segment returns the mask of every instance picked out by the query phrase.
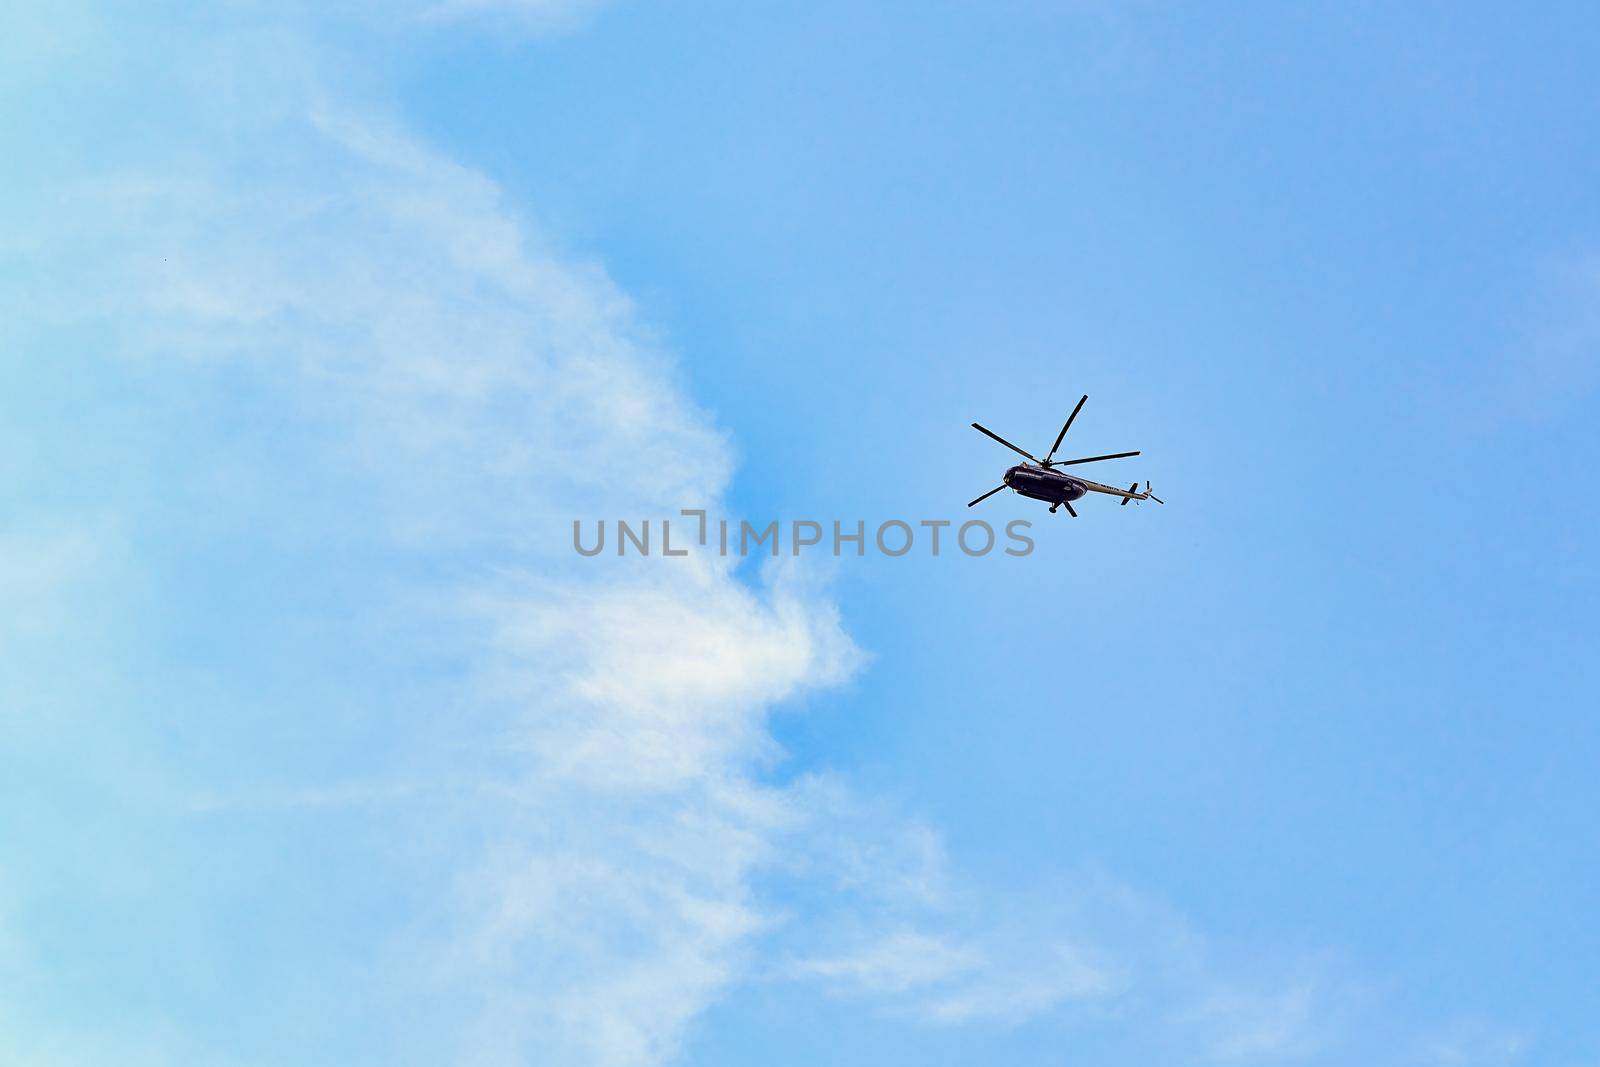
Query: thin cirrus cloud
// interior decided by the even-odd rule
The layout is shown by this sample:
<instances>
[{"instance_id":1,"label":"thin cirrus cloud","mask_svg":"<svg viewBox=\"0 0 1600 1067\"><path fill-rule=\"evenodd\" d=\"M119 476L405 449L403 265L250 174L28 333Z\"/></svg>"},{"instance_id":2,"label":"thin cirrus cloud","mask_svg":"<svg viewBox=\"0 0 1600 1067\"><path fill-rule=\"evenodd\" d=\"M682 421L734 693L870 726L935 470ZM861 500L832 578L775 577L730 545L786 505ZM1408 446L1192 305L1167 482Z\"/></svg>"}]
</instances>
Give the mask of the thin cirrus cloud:
<instances>
[{"instance_id":1,"label":"thin cirrus cloud","mask_svg":"<svg viewBox=\"0 0 1600 1067\"><path fill-rule=\"evenodd\" d=\"M80 181L56 240L37 243L38 339L63 326L98 320L115 339L114 360L162 380L167 395L222 374L236 390L265 391L279 410L257 439L233 429L217 454L166 455L169 476L202 504L198 526L230 528L229 514L247 515L249 528L309 557L338 546L407 557L462 578L427 582L413 627L466 652L473 662L456 698L484 709L463 719L483 734L439 728L454 754L444 765L411 755L405 784L341 790L336 782L283 789L288 805L391 802L400 821L416 796L443 797L441 822L477 845L451 853L438 900L410 918L437 933L379 935L386 964L420 977L383 995L402 998L444 988L466 1006L439 1025L468 1062L656 1064L675 1052L685 1025L733 979L753 936L769 921L749 882L797 814L786 793L755 780L774 753L763 719L778 702L848 677L860 659L831 606L781 580L752 591L716 559L645 572L618 561L581 565L561 550L568 515L715 503L729 468L723 440L677 391L669 362L634 327L627 303L598 269L542 254L503 210L493 185L432 155L390 129L308 107L300 120L272 122L249 147L273 162L240 181L252 160L209 160L176 173L146 166ZM247 789L242 803L211 787L192 807L204 819L236 817L273 793ZM122 526L172 521L162 508L128 499ZM213 396L197 384L190 414Z\"/></svg>"},{"instance_id":2,"label":"thin cirrus cloud","mask_svg":"<svg viewBox=\"0 0 1600 1067\"><path fill-rule=\"evenodd\" d=\"M997 952L990 946L950 940L942 935L899 929L844 956L811 958L797 962L791 972L797 977L819 981L836 993L881 998L892 1009L931 1023L950 1025L980 1020L1017 1022L1070 1001L1095 1001L1118 993L1115 977L1077 956L1069 946L1057 942L1040 951L1016 953Z\"/></svg>"},{"instance_id":3,"label":"thin cirrus cloud","mask_svg":"<svg viewBox=\"0 0 1600 1067\"><path fill-rule=\"evenodd\" d=\"M612 0L409 0L403 7L415 18L425 23L439 22L452 23L483 21L502 26L538 30L563 29L579 24L609 5ZM377 15L386 5L372 7L370 14Z\"/></svg>"}]
</instances>

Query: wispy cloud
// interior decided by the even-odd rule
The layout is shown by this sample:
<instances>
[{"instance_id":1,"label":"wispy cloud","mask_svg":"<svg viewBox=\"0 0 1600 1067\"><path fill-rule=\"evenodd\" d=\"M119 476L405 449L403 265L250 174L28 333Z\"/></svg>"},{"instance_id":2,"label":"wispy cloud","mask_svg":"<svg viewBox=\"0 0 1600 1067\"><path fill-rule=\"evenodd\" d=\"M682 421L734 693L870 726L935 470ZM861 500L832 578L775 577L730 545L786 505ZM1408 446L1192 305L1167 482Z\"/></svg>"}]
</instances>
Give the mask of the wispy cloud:
<instances>
[{"instance_id":1,"label":"wispy cloud","mask_svg":"<svg viewBox=\"0 0 1600 1067\"><path fill-rule=\"evenodd\" d=\"M1247 989L1227 987L1213 989L1183 1015L1182 1021L1195 1031L1214 1059L1226 1062L1301 1060L1320 1050L1321 1044L1328 1036L1331 1011L1328 994L1315 979L1299 978L1274 987Z\"/></svg>"},{"instance_id":2,"label":"wispy cloud","mask_svg":"<svg viewBox=\"0 0 1600 1067\"><path fill-rule=\"evenodd\" d=\"M674 1055L687 1024L738 975L756 936L774 920L753 891L752 876L802 817L784 788L759 782L776 753L764 720L781 701L848 677L859 660L832 607L779 575L757 590L736 577L726 561L692 558L647 571L620 560L576 569L564 542L571 514L717 504L731 464L723 438L678 388L671 358L656 349L602 269L545 250L488 181L433 154L387 123L335 109L281 84L263 110L235 109L201 140L229 148L78 178L67 194L72 209L32 223L28 297L11 308L41 345L57 333L101 326L115 342L105 358L158 377L195 412L216 375L270 401L272 415L254 435L224 432L217 453L188 452L166 473L200 501L201 524L231 515L309 555L347 547L408 557L429 577L407 600L422 627L469 658L455 699L475 707L458 730L440 727L448 755L412 754L403 785L330 781L203 792L187 806L209 819L355 806L403 822L428 807L410 833L447 833L427 877L444 890L385 938L380 954L406 981L368 976L378 997L442 994L458 1007L437 1023L462 1061L651 1065ZM82 553L58 540L46 556L64 567ZM26 588L52 583L33 566Z\"/></svg>"},{"instance_id":3,"label":"wispy cloud","mask_svg":"<svg viewBox=\"0 0 1600 1067\"><path fill-rule=\"evenodd\" d=\"M1067 1001L1105 998L1118 990L1114 975L1088 962L1074 947L1055 939L1019 955L1000 946L912 930L896 930L846 955L805 959L794 964L791 972L795 977L819 980L839 994L885 998L891 1009L935 1024L958 1024L976 1021L1016 1022L1044 1013Z\"/></svg>"},{"instance_id":4,"label":"wispy cloud","mask_svg":"<svg viewBox=\"0 0 1600 1067\"><path fill-rule=\"evenodd\" d=\"M1118 1022L1127 1029L1127 1047L1166 1057L1180 1050L1186 1059L1223 1064L1305 1061L1349 1051L1352 1020L1363 1016L1361 984L1329 962L1307 959L1229 961L1189 920L1168 906L1098 873L1028 889L985 889L943 870L943 860L934 860L934 872L912 859L917 882L941 887L933 893L904 894L893 863L881 863L879 880L863 883L836 876L833 906L803 919L799 936L787 940L790 961L780 978L818 983L835 997L856 1000L888 1015L935 1025L1007 1026L1048 1015ZM893 821L880 821L873 832L857 825L855 832L868 839L897 833ZM915 824L901 824L898 833L918 835Z\"/></svg>"},{"instance_id":5,"label":"wispy cloud","mask_svg":"<svg viewBox=\"0 0 1600 1067\"><path fill-rule=\"evenodd\" d=\"M1418 1044L1418 1060L1441 1067L1477 1065L1505 1065L1522 1061L1535 1045L1531 1036L1525 1031L1481 1018L1459 1018L1436 1028L1425 1035Z\"/></svg>"},{"instance_id":6,"label":"wispy cloud","mask_svg":"<svg viewBox=\"0 0 1600 1067\"><path fill-rule=\"evenodd\" d=\"M74 589L90 576L106 549L102 535L80 523L59 522L43 524L15 523L0 527L0 617L0 642L12 642L27 637L38 638L59 630L72 610Z\"/></svg>"},{"instance_id":7,"label":"wispy cloud","mask_svg":"<svg viewBox=\"0 0 1600 1067\"><path fill-rule=\"evenodd\" d=\"M490 17L520 21L538 26L568 25L607 6L612 0L431 0L423 0L418 4L424 17L451 20Z\"/></svg>"},{"instance_id":8,"label":"wispy cloud","mask_svg":"<svg viewBox=\"0 0 1600 1067\"><path fill-rule=\"evenodd\" d=\"M1550 259L1530 279L1529 293L1507 324L1507 336L1497 355L1486 362L1468 381L1465 399L1475 426L1497 426L1510 419L1542 424L1563 417L1591 400L1600 386L1600 256L1591 253Z\"/></svg>"}]
</instances>

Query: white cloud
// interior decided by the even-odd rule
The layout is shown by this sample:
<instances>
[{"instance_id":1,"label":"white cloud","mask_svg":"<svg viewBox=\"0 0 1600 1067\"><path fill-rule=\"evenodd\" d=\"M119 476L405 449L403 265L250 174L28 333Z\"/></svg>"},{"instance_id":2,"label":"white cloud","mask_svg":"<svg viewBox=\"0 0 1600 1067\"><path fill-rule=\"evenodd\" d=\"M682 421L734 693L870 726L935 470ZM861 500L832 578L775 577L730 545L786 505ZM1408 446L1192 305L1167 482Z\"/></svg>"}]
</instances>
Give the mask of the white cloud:
<instances>
[{"instance_id":1,"label":"white cloud","mask_svg":"<svg viewBox=\"0 0 1600 1067\"><path fill-rule=\"evenodd\" d=\"M441 0L425 10L440 17L457 18L497 14L542 22L567 20L596 11L605 5L608 0Z\"/></svg>"},{"instance_id":2,"label":"white cloud","mask_svg":"<svg viewBox=\"0 0 1600 1067\"><path fill-rule=\"evenodd\" d=\"M1328 1008L1323 992L1312 981L1300 980L1275 989L1225 987L1212 990L1186 1016L1184 1020L1203 1036L1213 1058L1224 1062L1293 1060L1307 1057L1319 1049Z\"/></svg>"},{"instance_id":3,"label":"white cloud","mask_svg":"<svg viewBox=\"0 0 1600 1067\"><path fill-rule=\"evenodd\" d=\"M47 636L59 630L69 617L74 589L90 577L106 550L102 536L78 524L15 525L0 526L0 643Z\"/></svg>"},{"instance_id":4,"label":"white cloud","mask_svg":"<svg viewBox=\"0 0 1600 1067\"><path fill-rule=\"evenodd\" d=\"M1007 944L992 931L984 931L977 939L961 940L947 934L902 929L888 933L844 955L806 959L792 965L792 976L819 980L837 994L880 998L891 1011L935 1024L954 1025L978 1021L1017 1022L1047 1012L1068 1001L1093 1001L1120 993L1117 979L1108 971L1090 963L1076 947L1061 940L1057 931L1038 931L1043 943L1029 945Z\"/></svg>"},{"instance_id":5,"label":"white cloud","mask_svg":"<svg viewBox=\"0 0 1600 1067\"><path fill-rule=\"evenodd\" d=\"M763 589L748 588L722 560L578 561L566 544L571 516L653 513L718 502L731 465L724 440L679 390L675 372L600 268L552 254L513 216L490 181L441 159L386 124L327 109L290 84L276 86L271 108L230 111L227 131L203 127L204 156L180 140L177 166L162 162L81 178L67 192L72 211L51 213L16 241L30 255L28 291L10 308L42 345L58 331L102 327L112 345L102 369L121 364L168 382L213 453L188 451L164 474L195 501L194 523L247 526L312 555L341 549L408 554L445 576L405 602L473 660L459 699L478 703L457 731L441 724L451 755L412 757L433 779L396 785L325 782L194 798L189 807L213 819L248 810L252 797L297 808L393 803L391 818L414 819L418 798L434 796L446 813L412 830L460 835L460 849L441 844L438 906L413 916L381 954L406 982L369 975L375 991L400 1003L437 993L462 1007L443 1023L461 1062L644 1065L672 1057L687 1024L739 974L755 936L772 922L750 881L801 816L784 790L757 781L775 753L764 719L784 699L847 678L859 660L832 607L775 573ZM253 431L205 424L217 375L265 398L267 415ZM80 555L64 543L7 582L28 593Z\"/></svg>"},{"instance_id":6,"label":"white cloud","mask_svg":"<svg viewBox=\"0 0 1600 1067\"><path fill-rule=\"evenodd\" d=\"M955 976L969 972L981 962L981 956L969 948L954 946L939 938L908 929L891 933L850 955L801 961L794 965L793 973L801 977L815 977L831 983L872 993L899 993L947 981Z\"/></svg>"},{"instance_id":7,"label":"white cloud","mask_svg":"<svg viewBox=\"0 0 1600 1067\"><path fill-rule=\"evenodd\" d=\"M1421 1062L1446 1067L1468 1067L1472 1065L1502 1065L1522 1061L1533 1047L1534 1042L1526 1032L1492 1021L1476 1018L1458 1018L1426 1035L1419 1043L1418 1056Z\"/></svg>"},{"instance_id":8,"label":"white cloud","mask_svg":"<svg viewBox=\"0 0 1600 1067\"><path fill-rule=\"evenodd\" d=\"M773 754L763 721L769 709L803 687L834 682L849 672L854 655L830 611L775 594L765 603L717 567L688 561L661 580L556 587L534 579L503 581L479 606L493 626L495 698L520 708L502 736L517 765L495 805L496 838L471 865L443 956L445 971L493 990L473 1031L471 1062L515 1062L531 1048L546 1061L626 1065L658 1063L674 1053L685 1027L741 970L754 938L774 920L751 887L753 872L772 863L778 840L803 820L783 790L759 785L751 774Z\"/></svg>"}]
</instances>

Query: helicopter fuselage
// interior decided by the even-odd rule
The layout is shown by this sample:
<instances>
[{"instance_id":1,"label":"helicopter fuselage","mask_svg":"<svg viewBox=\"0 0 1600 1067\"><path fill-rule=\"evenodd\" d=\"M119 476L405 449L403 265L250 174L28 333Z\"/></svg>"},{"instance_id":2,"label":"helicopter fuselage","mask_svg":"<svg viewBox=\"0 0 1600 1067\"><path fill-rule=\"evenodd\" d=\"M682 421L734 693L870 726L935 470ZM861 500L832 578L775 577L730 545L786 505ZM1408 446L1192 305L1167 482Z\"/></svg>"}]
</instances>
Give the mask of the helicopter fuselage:
<instances>
[{"instance_id":1,"label":"helicopter fuselage","mask_svg":"<svg viewBox=\"0 0 1600 1067\"><path fill-rule=\"evenodd\" d=\"M1078 500L1088 492L1087 486L1077 479L1059 472L1026 465L1016 465L1005 471L1004 483L1023 496L1048 502L1054 505Z\"/></svg>"}]
</instances>

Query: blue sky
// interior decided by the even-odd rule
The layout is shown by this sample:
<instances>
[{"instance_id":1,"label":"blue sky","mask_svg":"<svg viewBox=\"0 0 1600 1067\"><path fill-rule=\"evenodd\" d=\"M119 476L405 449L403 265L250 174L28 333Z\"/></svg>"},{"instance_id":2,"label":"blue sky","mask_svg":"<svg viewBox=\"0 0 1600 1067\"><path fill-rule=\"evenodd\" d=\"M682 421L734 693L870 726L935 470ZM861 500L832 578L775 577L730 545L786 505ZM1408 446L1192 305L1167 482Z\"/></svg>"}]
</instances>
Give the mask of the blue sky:
<instances>
[{"instance_id":1,"label":"blue sky","mask_svg":"<svg viewBox=\"0 0 1600 1067\"><path fill-rule=\"evenodd\" d=\"M1489 5L834 4L417 3L316 6L48 6L5 15L0 146L0 1059L24 1064L1340 1063L1592 1065L1600 1061L1597 795L1595 418L1600 380L1600 274L1595 15L1579 4L1512 15ZM1085 391L1071 449L1145 453L1102 469L1153 481L1166 507L1085 502L1075 522L1006 493L981 505L990 521L1033 520L1031 557L809 560L795 566L575 558L573 517L658 517L692 505L749 518L953 518L1010 463L969 421L1043 448Z\"/></svg>"}]
</instances>

